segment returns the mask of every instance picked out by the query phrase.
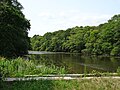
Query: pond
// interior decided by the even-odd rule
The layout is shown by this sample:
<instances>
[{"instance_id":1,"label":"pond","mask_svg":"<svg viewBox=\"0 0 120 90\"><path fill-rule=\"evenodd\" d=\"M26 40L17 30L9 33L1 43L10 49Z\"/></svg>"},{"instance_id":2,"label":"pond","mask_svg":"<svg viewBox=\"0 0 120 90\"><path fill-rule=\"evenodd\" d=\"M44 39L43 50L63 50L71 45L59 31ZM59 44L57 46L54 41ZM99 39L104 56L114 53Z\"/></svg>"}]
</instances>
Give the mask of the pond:
<instances>
[{"instance_id":1,"label":"pond","mask_svg":"<svg viewBox=\"0 0 120 90\"><path fill-rule=\"evenodd\" d=\"M90 73L94 70L101 72L116 72L117 69L120 65L120 57L116 57L102 56L84 56L79 53L65 53L59 52L61 53L57 52L58 53L52 52L43 52L33 51L29 51L30 57L31 59L35 61L35 63L45 63L47 65L54 64L55 66L64 67L65 67L69 74L70 73L83 73L85 72Z\"/></svg>"}]
</instances>

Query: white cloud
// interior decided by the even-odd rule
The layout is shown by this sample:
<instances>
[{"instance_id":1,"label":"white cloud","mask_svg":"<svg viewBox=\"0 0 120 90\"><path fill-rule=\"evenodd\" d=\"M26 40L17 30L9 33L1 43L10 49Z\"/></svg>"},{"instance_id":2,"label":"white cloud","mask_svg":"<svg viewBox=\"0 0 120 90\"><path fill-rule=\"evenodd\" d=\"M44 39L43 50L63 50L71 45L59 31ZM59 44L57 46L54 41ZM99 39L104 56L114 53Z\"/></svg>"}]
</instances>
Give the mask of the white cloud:
<instances>
[{"instance_id":1,"label":"white cloud","mask_svg":"<svg viewBox=\"0 0 120 90\"><path fill-rule=\"evenodd\" d=\"M50 16L50 13L48 12L43 12L38 15L41 17L46 17Z\"/></svg>"},{"instance_id":2,"label":"white cloud","mask_svg":"<svg viewBox=\"0 0 120 90\"><path fill-rule=\"evenodd\" d=\"M111 18L112 15L97 15L85 13L81 14L81 13L76 11L75 13L71 12L69 12L65 13L65 11L61 16L61 12L59 16L58 14L59 17L56 18L56 20L58 23L59 24L64 24L62 25L66 26L64 25L69 26L68 28L72 26L77 26L78 24L78 26L93 25L98 25L102 23L107 22L107 20Z\"/></svg>"},{"instance_id":3,"label":"white cloud","mask_svg":"<svg viewBox=\"0 0 120 90\"><path fill-rule=\"evenodd\" d=\"M79 12L81 11L76 10L70 10L72 11L63 12L65 11L57 12L46 12L48 11L44 12L46 11L39 13L38 17L39 16L36 21L36 25L35 22L33 26L32 27L32 31L33 29L35 30L30 32L30 36L32 36L36 33L37 35L37 33L41 35L42 35L47 32L52 32L54 31L64 29L62 30L76 26L82 26L93 25L91 26L96 25L98 25L102 23L107 22L107 20L111 18L113 15L96 14L84 13Z\"/></svg>"}]
</instances>

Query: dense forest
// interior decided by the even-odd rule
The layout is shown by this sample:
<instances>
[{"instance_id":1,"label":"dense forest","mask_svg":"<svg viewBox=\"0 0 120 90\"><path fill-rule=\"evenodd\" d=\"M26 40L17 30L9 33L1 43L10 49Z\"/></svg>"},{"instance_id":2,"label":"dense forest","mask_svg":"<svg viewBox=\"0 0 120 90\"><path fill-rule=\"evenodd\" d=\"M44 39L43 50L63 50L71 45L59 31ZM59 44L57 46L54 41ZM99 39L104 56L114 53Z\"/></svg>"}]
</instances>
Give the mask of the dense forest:
<instances>
[{"instance_id":1,"label":"dense forest","mask_svg":"<svg viewBox=\"0 0 120 90\"><path fill-rule=\"evenodd\" d=\"M0 0L0 56L9 57L14 57L21 56L28 53L28 50L30 46L30 40L28 36L28 31L30 28L30 24L29 20L27 20L22 12L23 6L16 0Z\"/></svg>"},{"instance_id":2,"label":"dense forest","mask_svg":"<svg viewBox=\"0 0 120 90\"><path fill-rule=\"evenodd\" d=\"M34 35L31 39L31 42L32 50L43 51L61 52L78 52L80 53L90 55L88 54L101 55L120 55L120 14L114 16L107 22L98 26L84 26L86 27L81 26L77 26L72 28L68 28L67 30L61 30L53 32L48 32L42 36L38 35Z\"/></svg>"}]
</instances>

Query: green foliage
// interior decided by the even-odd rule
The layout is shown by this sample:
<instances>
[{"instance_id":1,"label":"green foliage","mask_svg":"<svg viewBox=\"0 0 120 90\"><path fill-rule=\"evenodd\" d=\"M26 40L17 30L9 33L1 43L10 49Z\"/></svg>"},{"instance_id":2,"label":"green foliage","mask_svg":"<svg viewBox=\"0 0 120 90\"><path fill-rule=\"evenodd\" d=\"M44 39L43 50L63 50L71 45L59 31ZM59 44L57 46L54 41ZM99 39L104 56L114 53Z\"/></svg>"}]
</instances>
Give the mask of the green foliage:
<instances>
[{"instance_id":1,"label":"green foliage","mask_svg":"<svg viewBox=\"0 0 120 90\"><path fill-rule=\"evenodd\" d=\"M104 79L106 78L95 78L91 79L87 79L89 80L85 79L79 80L80 79L76 80L40 80L36 81L34 80L28 81L24 81L8 82L1 82L1 90L120 90L120 79L108 78Z\"/></svg>"},{"instance_id":2,"label":"green foliage","mask_svg":"<svg viewBox=\"0 0 120 90\"><path fill-rule=\"evenodd\" d=\"M28 31L30 28L30 24L29 22L25 17L21 10L22 9L22 5L18 2L16 1L18 0L3 0L1 1L0 2L0 55L6 57L20 56L26 54L27 54L29 46L30 41L28 35Z\"/></svg>"},{"instance_id":3,"label":"green foliage","mask_svg":"<svg viewBox=\"0 0 120 90\"><path fill-rule=\"evenodd\" d=\"M17 1L19 0L0 0L0 3L3 3L11 6L19 10L23 9L23 6Z\"/></svg>"},{"instance_id":4,"label":"green foliage","mask_svg":"<svg viewBox=\"0 0 120 90\"><path fill-rule=\"evenodd\" d=\"M118 67L117 72L118 75L120 75L120 67Z\"/></svg>"},{"instance_id":5,"label":"green foliage","mask_svg":"<svg viewBox=\"0 0 120 90\"><path fill-rule=\"evenodd\" d=\"M111 55L120 55L120 47L114 47L111 52Z\"/></svg>"},{"instance_id":6,"label":"green foliage","mask_svg":"<svg viewBox=\"0 0 120 90\"><path fill-rule=\"evenodd\" d=\"M21 58L20 58L9 60L5 58L1 58L0 61L0 70L3 77L20 77L26 75L33 75L38 74L36 75L51 74L62 74L66 73L65 68L61 67L58 67L51 64L52 65L47 66L44 64L40 64L36 65L32 60L25 60Z\"/></svg>"},{"instance_id":7,"label":"green foliage","mask_svg":"<svg viewBox=\"0 0 120 90\"><path fill-rule=\"evenodd\" d=\"M66 30L65 31L61 30L51 33L47 33L43 36L36 35L31 38L32 50L45 51L63 52L77 52L85 54L90 54L99 55L103 54L108 55L120 55L120 49L119 51L120 41L120 15L114 15L110 20L109 19L107 23L101 24L98 26L84 26L86 27L79 26L81 27L75 26L77 27L70 28Z\"/></svg>"}]
</instances>

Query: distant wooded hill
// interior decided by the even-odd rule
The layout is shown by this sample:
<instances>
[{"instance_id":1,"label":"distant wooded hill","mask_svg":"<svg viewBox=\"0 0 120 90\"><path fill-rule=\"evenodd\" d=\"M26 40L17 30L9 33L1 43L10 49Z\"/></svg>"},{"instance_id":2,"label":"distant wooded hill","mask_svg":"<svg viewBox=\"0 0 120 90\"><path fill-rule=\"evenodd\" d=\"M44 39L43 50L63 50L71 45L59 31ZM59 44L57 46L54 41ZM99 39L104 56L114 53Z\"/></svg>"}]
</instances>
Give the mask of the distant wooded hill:
<instances>
[{"instance_id":1,"label":"distant wooded hill","mask_svg":"<svg viewBox=\"0 0 120 90\"><path fill-rule=\"evenodd\" d=\"M120 14L114 16L107 22L98 26L84 26L86 27L80 26L81 27L77 26L72 28L70 28L66 30L62 30L56 31L52 33L48 32L49 33L44 34L44 36L35 35L31 38L31 42L32 50L43 51L63 52L78 52L86 54L91 54L100 55L104 54L111 55L120 55Z\"/></svg>"}]
</instances>

